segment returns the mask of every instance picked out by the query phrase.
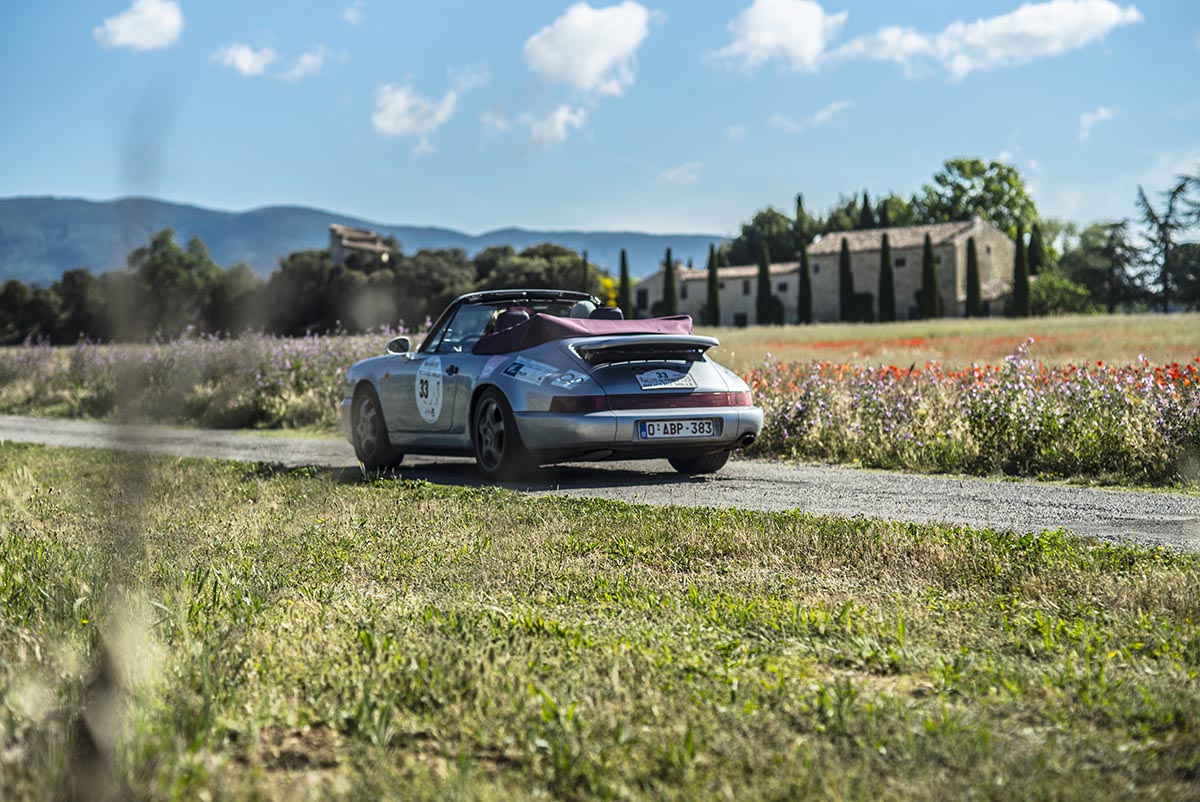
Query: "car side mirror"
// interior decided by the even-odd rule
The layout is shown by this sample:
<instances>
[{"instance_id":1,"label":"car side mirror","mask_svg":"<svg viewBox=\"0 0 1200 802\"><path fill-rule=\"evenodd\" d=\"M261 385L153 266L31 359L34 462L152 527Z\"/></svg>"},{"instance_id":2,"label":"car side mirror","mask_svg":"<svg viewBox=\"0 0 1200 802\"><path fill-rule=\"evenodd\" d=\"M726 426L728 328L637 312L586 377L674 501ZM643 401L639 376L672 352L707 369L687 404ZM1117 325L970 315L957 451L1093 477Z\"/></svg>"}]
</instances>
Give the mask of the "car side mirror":
<instances>
[{"instance_id":1,"label":"car side mirror","mask_svg":"<svg viewBox=\"0 0 1200 802\"><path fill-rule=\"evenodd\" d=\"M389 354L400 355L405 354L411 351L411 343L409 338L405 336L401 336L392 339L387 343L386 350Z\"/></svg>"}]
</instances>

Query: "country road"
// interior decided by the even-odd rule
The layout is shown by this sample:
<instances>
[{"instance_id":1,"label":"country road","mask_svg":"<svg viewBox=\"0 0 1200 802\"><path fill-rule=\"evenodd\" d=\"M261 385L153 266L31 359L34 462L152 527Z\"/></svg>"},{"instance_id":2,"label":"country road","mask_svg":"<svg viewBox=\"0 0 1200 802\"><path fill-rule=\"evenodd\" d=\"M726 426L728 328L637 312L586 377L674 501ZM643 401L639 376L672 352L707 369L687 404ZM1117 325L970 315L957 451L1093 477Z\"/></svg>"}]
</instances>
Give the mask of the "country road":
<instances>
[{"instance_id":1,"label":"country road","mask_svg":"<svg viewBox=\"0 0 1200 802\"><path fill-rule=\"evenodd\" d=\"M795 509L821 514L873 516L918 523L937 521L1031 533L1061 526L1080 535L1113 540L1132 539L1145 544L1200 550L1200 498L1176 493L1103 490L1043 483L905 474L747 459L733 461L716 476L693 478L677 476L664 461L585 463L546 468L533 482L511 486L536 495L552 494L613 499L645 504L778 510ZM84 421L0 416L0 440L62 446L117 449L139 452L351 470L358 468L352 450L346 441L250 432L123 426ZM409 457L396 475L450 485L476 485L483 482L468 459Z\"/></svg>"}]
</instances>

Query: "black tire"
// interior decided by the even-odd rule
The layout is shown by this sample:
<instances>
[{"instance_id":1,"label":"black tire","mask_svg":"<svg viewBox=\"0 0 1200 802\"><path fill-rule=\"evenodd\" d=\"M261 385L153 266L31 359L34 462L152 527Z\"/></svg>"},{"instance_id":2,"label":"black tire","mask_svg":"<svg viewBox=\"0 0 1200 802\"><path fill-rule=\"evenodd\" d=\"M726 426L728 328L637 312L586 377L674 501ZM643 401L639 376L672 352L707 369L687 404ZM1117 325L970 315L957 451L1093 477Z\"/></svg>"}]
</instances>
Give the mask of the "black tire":
<instances>
[{"instance_id":1,"label":"black tire","mask_svg":"<svg viewBox=\"0 0 1200 802\"><path fill-rule=\"evenodd\" d=\"M373 388L365 386L356 392L352 409L352 427L353 443L358 460L369 470L382 470L399 466L404 456L394 449L388 437L386 424L378 397Z\"/></svg>"},{"instance_id":2,"label":"black tire","mask_svg":"<svg viewBox=\"0 0 1200 802\"><path fill-rule=\"evenodd\" d=\"M674 469L680 473L687 475L696 475L713 473L721 469L727 462L730 456L730 451L721 451L694 457L685 457L669 458L669 462Z\"/></svg>"},{"instance_id":3,"label":"black tire","mask_svg":"<svg viewBox=\"0 0 1200 802\"><path fill-rule=\"evenodd\" d=\"M506 481L523 478L534 470L535 463L523 444L510 406L503 394L494 388L487 388L478 399L472 417L471 437L478 468L481 474L489 480Z\"/></svg>"}]
</instances>

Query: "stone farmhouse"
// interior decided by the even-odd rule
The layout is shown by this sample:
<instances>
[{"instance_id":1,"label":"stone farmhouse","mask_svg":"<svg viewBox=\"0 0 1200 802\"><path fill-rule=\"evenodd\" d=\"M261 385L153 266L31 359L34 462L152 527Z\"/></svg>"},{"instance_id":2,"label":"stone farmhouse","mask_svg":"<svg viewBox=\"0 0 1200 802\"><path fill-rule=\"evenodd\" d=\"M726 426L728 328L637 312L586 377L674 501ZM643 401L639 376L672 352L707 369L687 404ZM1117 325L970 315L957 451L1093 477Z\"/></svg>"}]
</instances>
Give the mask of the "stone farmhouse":
<instances>
[{"instance_id":1,"label":"stone farmhouse","mask_svg":"<svg viewBox=\"0 0 1200 802\"><path fill-rule=\"evenodd\" d=\"M355 253L373 256L378 255L386 262L392 249L387 245L383 236L369 230L335 224L330 224L329 229L329 250L331 259L335 265L345 265L348 258Z\"/></svg>"},{"instance_id":2,"label":"stone farmhouse","mask_svg":"<svg viewBox=\"0 0 1200 802\"><path fill-rule=\"evenodd\" d=\"M808 247L811 274L813 319L817 322L839 321L839 259L842 239L847 240L856 294L869 294L873 319L878 320L878 292L882 235L887 233L893 262L897 320L918 318L917 296L921 283L924 235L929 234L933 246L945 317L961 317L965 313L967 241L975 238L985 316L1003 314L1003 299L1011 293L1015 252L1015 243L991 223L976 217L970 221L832 233L820 237ZM756 322L758 265L741 265L719 269L721 326L747 326ZM798 323L799 263L794 261L770 265L772 291L783 303L785 323ZM700 320L707 295L707 269L677 268L680 312ZM650 316L663 294L663 270L636 284L634 303L639 316Z\"/></svg>"}]
</instances>

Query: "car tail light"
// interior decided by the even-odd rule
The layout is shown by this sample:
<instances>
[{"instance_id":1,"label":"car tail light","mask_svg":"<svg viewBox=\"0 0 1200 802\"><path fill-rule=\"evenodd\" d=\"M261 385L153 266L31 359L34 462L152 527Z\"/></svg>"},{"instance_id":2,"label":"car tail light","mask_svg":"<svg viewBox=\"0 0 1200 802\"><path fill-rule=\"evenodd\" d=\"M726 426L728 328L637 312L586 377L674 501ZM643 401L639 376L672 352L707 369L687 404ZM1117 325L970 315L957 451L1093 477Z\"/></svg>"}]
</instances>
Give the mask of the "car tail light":
<instances>
[{"instance_id":1,"label":"car tail light","mask_svg":"<svg viewBox=\"0 0 1200 802\"><path fill-rule=\"evenodd\" d=\"M709 407L740 407L751 406L751 397L749 392L737 392L662 393L630 394L608 396L611 409L633 410L650 409L702 408Z\"/></svg>"},{"instance_id":2,"label":"car tail light","mask_svg":"<svg viewBox=\"0 0 1200 802\"><path fill-rule=\"evenodd\" d=\"M609 410L608 397L601 395L597 396L557 396L552 398L549 409L550 412L569 413L584 413Z\"/></svg>"}]
</instances>

